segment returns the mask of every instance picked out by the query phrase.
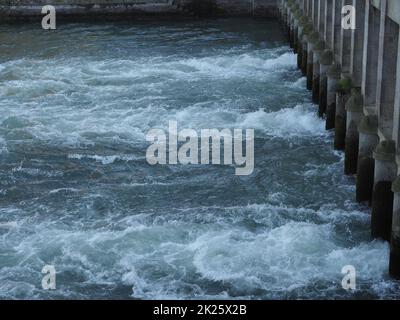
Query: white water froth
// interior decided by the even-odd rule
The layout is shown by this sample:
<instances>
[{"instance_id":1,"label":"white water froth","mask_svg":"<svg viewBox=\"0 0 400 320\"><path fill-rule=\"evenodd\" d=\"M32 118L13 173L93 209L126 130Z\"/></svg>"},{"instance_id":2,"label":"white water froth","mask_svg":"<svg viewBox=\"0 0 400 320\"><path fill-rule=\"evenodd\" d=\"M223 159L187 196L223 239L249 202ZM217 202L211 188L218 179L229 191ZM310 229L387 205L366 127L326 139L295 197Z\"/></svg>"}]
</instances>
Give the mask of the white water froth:
<instances>
[{"instance_id":1,"label":"white water froth","mask_svg":"<svg viewBox=\"0 0 400 320\"><path fill-rule=\"evenodd\" d=\"M244 54L231 56L225 56L209 57L198 59L190 59L178 62L184 66L191 67L195 72L215 78L226 78L230 79L239 77L254 78L260 78L262 79L271 76L271 72L280 72L285 71L285 67L294 67L296 62L296 56L291 53L284 53L282 55L268 59L248 54Z\"/></svg>"},{"instance_id":2,"label":"white water froth","mask_svg":"<svg viewBox=\"0 0 400 320\"><path fill-rule=\"evenodd\" d=\"M286 86L290 88L301 90L305 90L304 89L306 86L306 77L302 77L293 82L289 82L285 83Z\"/></svg>"},{"instance_id":3,"label":"white water froth","mask_svg":"<svg viewBox=\"0 0 400 320\"><path fill-rule=\"evenodd\" d=\"M386 280L389 249L386 243L364 239L346 247L338 228L352 224L364 229L368 228L369 217L361 211L337 209L336 204L328 204L318 210L284 205L287 195L279 192L265 196L272 204L231 207L190 208L185 211L167 207L161 211L137 212L128 205L110 214L98 215L94 223L87 223L85 214L92 208L83 207L83 218L72 208L58 209L56 217L67 216L68 222L46 218L46 205L35 202L37 215L26 215L24 209L1 208L0 243L5 261L12 261L14 267L2 266L0 274L0 297L40 298L48 294L33 284L32 279L37 279L44 264L54 264L62 276L73 275L71 284L59 282L58 294L65 298L87 298L90 285L114 287L123 284L129 287L134 298L208 298L259 297L260 289L266 298L281 297L296 290L301 297L303 290L314 290L315 282L328 282L340 292L341 268L349 263L356 267L360 281L371 284L371 291L381 298L392 291L392 283ZM304 90L304 77L291 83L282 79L285 73L296 69L296 56L283 48L249 52L225 51L205 56L155 56L90 60L84 58L15 59L0 65L0 126L10 141L33 138L59 146L104 143L115 146L120 142L137 144L145 142L144 135L149 129L157 127L167 128L169 120L177 120L179 128L255 128L257 136L287 138L296 137L303 138L326 137L323 120L317 117L315 107L309 104L264 105L270 95L276 95L278 104L285 92ZM97 154L79 150L66 155L70 160L91 160L108 166L119 161L134 161L141 158L118 151L114 154ZM48 192L56 198L66 193L85 206L84 199L77 198L82 189L57 186ZM176 181L171 182L135 183L120 185L135 192L143 186L174 188ZM12 171L40 177L45 171L21 167ZM304 174L307 180L322 174L323 167L313 167ZM109 191L97 189L87 197L102 199ZM0 137L0 152L6 152L8 141ZM316 288L311 297L319 297L322 293ZM260 99L254 100L252 89Z\"/></svg>"},{"instance_id":4,"label":"white water froth","mask_svg":"<svg viewBox=\"0 0 400 320\"><path fill-rule=\"evenodd\" d=\"M255 128L256 129L265 132L266 134L278 137L309 136L326 136L327 134L324 130L324 123L316 114L312 105L306 104L308 105L297 105L293 108L285 108L275 112L267 112L263 110L259 110L255 112L247 114L242 118L241 127Z\"/></svg>"},{"instance_id":5,"label":"white water froth","mask_svg":"<svg viewBox=\"0 0 400 320\"><path fill-rule=\"evenodd\" d=\"M202 102L188 105L183 108L176 108L176 102L163 92L175 81L204 81L204 77L213 80L222 77L229 79L239 78L254 81L254 76L263 81L272 78L271 71L283 71L295 65L295 56L291 53L282 53L279 48L274 51L269 50L252 53L181 59L176 60L172 57L168 61L161 57L141 58L134 60L84 61L77 59L70 61L56 59L48 61L21 59L4 63L3 68L13 75L10 80L0 78L1 86L0 93L5 99L0 100L0 104L6 111L0 117L0 123L19 134L28 134L36 139L57 144L72 146L92 143L103 137L130 142L144 142L144 137L147 131L155 127L165 127L169 120L179 119L185 128L202 129L200 128L241 126L241 122L251 128L260 121L256 116L269 117L260 113L255 115L243 113L245 101L234 97L227 99L225 95L213 97ZM276 131L278 135L291 130L285 123L275 123L273 116L270 120L265 119L264 125L270 126L269 133ZM311 131L305 128L307 120L303 117L303 130L294 129L293 135ZM16 128L9 127L10 119L22 123ZM276 121L280 122L283 116L276 115ZM137 91L144 94L132 96ZM90 100L90 106L84 106ZM279 126L287 128L282 131ZM254 124L250 121L254 117Z\"/></svg>"},{"instance_id":6,"label":"white water froth","mask_svg":"<svg viewBox=\"0 0 400 320\"><path fill-rule=\"evenodd\" d=\"M40 268L43 260L24 262L25 256L44 257L50 254L51 263L61 267L58 271L75 270L86 283L95 283L99 285L110 285L121 282L132 287L132 296L138 298L158 299L175 298L230 298L225 290L212 293L195 281L196 277L221 284L228 284L242 298L252 297L254 290L265 290L265 297L281 297L295 290L304 290L318 281L329 281L334 288L340 289L342 266L355 265L359 282L374 283L372 290L380 297L393 289L386 280L389 249L387 243L376 241L364 242L352 247L344 247L336 241L335 225L343 224L352 215L351 219L365 223L363 212L334 212L267 205L254 205L245 207L229 208L225 210L238 210L248 217L258 216L271 221L270 226L255 233L217 219L213 222L216 228L203 228L201 224L190 226L179 220L169 221L164 224L143 224L144 215L130 216L123 220L124 228L93 230L66 229L49 222L37 223L29 235L21 239L14 236L28 228L32 228L31 222L5 223L4 228L12 227L12 232L3 237L4 245L14 249L19 263L19 270L3 268L0 281L5 284L17 278L15 272L35 274L35 269ZM309 217L317 215L326 220L323 224L290 221L291 215ZM30 284L20 280L13 291L0 291L3 297L19 295ZM26 293L32 296L40 296L40 290L34 289ZM62 296L69 297L68 288L61 288ZM286 210L290 215L283 219L280 210Z\"/></svg>"},{"instance_id":7,"label":"white water froth","mask_svg":"<svg viewBox=\"0 0 400 320\"><path fill-rule=\"evenodd\" d=\"M144 157L140 158L132 155L109 155L105 156L97 155L74 154L67 155L69 159L75 159L79 160L84 159L89 159L94 160L98 162L100 162L104 165L112 164L116 161L134 161L140 159L144 159Z\"/></svg>"}]
</instances>

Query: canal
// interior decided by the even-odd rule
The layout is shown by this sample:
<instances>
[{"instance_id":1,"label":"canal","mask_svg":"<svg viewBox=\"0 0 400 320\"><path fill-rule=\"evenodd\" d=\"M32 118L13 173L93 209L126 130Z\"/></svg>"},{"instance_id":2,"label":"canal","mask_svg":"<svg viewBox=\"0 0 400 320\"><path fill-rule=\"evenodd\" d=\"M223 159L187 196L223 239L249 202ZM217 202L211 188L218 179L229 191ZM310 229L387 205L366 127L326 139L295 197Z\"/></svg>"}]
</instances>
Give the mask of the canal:
<instances>
[{"instance_id":1,"label":"canal","mask_svg":"<svg viewBox=\"0 0 400 320\"><path fill-rule=\"evenodd\" d=\"M36 24L0 26L0 269L0 298L68 298L205 299L392 298L399 289L398 283L389 279L387 272L389 244L370 239L370 216L368 208L355 203L354 178L343 176L343 154L332 149L332 133L325 131L325 121L317 117L317 107L311 103L311 95L306 89L306 80L297 69L296 60L277 21L242 19L197 20L196 21L86 24L60 24L56 31L45 32ZM146 133L153 128L167 129L169 120L177 121L179 127L200 130L206 128L253 128L255 132L255 169L251 176L235 176L233 166L171 165L150 166L146 161ZM57 290L44 292L41 287L43 265L53 265L57 272ZM342 267L352 265L356 268L358 290L349 292L342 288Z\"/></svg>"}]
</instances>

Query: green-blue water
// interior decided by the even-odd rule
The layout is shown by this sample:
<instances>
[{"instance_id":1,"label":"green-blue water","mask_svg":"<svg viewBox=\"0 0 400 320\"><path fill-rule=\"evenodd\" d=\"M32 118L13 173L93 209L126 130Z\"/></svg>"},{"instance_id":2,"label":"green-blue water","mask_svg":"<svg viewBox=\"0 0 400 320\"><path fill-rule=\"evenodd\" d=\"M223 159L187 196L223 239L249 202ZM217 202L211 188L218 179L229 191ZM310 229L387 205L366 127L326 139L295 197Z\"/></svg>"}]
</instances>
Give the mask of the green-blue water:
<instances>
[{"instance_id":1,"label":"green-blue water","mask_svg":"<svg viewBox=\"0 0 400 320\"><path fill-rule=\"evenodd\" d=\"M332 150L332 135L324 130L324 122L316 116L316 107L310 103L310 95L296 66L296 57L290 50L278 24L274 21L250 20L215 20L211 21L114 24L65 24L50 32L41 30L40 25L0 26L0 298L189 298L293 299L298 298L399 298L399 285L388 278L388 244L371 240L369 234L369 210L354 203L354 180L343 175L343 155ZM169 120L177 120L179 128L255 128L255 171L250 177L235 176L233 166L149 166L146 161L146 132L155 127L167 128ZM45 291L41 289L42 266L52 264L57 270L57 290ZM341 268L346 265L355 265L357 272L357 291L343 291Z\"/></svg>"}]
</instances>

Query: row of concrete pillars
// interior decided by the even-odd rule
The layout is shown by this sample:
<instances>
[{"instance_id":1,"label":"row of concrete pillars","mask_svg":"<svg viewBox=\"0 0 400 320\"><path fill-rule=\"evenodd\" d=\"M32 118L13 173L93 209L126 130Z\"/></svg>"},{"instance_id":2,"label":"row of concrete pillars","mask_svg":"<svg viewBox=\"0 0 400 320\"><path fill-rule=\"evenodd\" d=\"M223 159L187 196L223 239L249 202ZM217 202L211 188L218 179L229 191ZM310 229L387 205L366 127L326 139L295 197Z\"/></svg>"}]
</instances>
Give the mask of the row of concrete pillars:
<instances>
[{"instance_id":1,"label":"row of concrete pillars","mask_svg":"<svg viewBox=\"0 0 400 320\"><path fill-rule=\"evenodd\" d=\"M397 0L280 0L279 12L291 46L298 55L298 66L307 78L307 88L312 91L312 100L318 107L318 115L326 120L326 130L334 130L334 148L345 152L344 172L348 175L356 175L356 200L367 203L371 206L371 237L390 241L391 247L389 272L392 277L400 279L400 181L398 161L398 145L400 133L400 51L399 30L400 6L396 5ZM342 23L345 18L353 19L355 28L346 29Z\"/></svg>"}]
</instances>

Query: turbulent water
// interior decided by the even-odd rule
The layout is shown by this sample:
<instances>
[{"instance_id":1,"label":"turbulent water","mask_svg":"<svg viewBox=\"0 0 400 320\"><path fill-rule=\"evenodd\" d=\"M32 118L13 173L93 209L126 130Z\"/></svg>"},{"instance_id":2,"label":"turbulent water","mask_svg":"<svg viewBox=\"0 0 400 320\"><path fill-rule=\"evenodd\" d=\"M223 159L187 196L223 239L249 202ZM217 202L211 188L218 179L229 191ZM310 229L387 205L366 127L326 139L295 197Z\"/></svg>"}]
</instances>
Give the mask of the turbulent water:
<instances>
[{"instance_id":1,"label":"turbulent water","mask_svg":"<svg viewBox=\"0 0 400 320\"><path fill-rule=\"evenodd\" d=\"M399 285L388 278L388 244L371 240L369 232L369 209L354 204L354 180L343 175L343 155L332 149L332 135L324 130L324 122L316 116L316 107L310 103L310 95L305 89L305 80L296 68L296 57L290 50L278 24L272 21L232 20L215 21L115 24L61 24L55 32L44 32L39 25L0 26L0 298L71 298L204 299L387 298L399 297ZM255 128L255 170L251 176L235 176L233 166L203 165L166 165L150 166L146 161L146 132L155 127L167 128L169 120L177 120L179 128ZM342 267L353 264L357 272L357 290L348 292L342 288ZM55 265L57 290L44 291L41 286L43 265Z\"/></svg>"}]
</instances>

